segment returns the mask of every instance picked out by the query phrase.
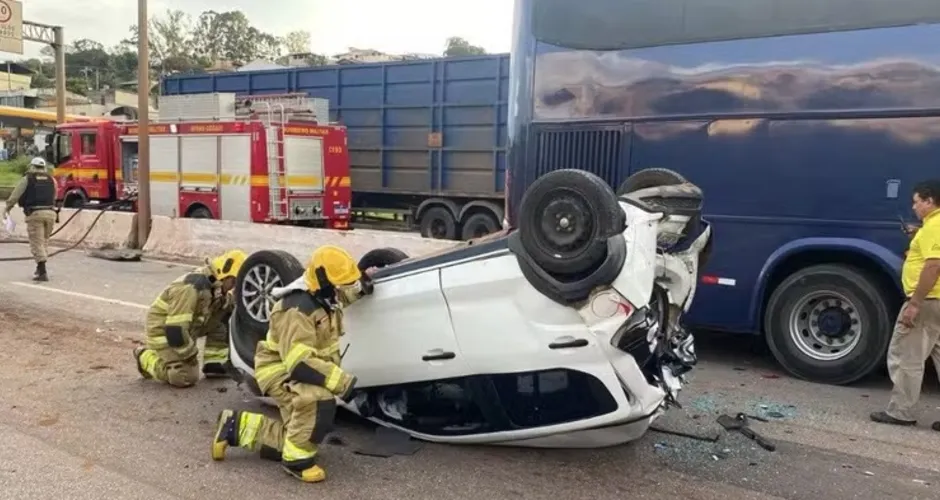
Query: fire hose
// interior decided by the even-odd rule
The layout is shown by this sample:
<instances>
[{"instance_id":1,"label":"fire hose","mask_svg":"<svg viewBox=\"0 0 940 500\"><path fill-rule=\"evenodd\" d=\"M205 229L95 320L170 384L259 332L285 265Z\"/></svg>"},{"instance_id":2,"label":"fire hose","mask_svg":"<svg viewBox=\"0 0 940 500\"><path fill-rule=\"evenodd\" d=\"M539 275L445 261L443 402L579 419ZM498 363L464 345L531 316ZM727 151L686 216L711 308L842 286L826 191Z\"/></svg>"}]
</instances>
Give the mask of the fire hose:
<instances>
[{"instance_id":1,"label":"fire hose","mask_svg":"<svg viewBox=\"0 0 940 500\"><path fill-rule=\"evenodd\" d=\"M107 211L113 210L115 207L127 202L134 201L135 197L128 197L112 202L98 205L94 205L94 209L100 209L100 213L96 216L88 228L81 237L75 243L51 253L47 256L50 258L77 248L87 237ZM69 224L78 214L87 209L91 209L89 205L85 205L80 207L63 223L54 231L51 233L50 238L56 234ZM29 261L35 259L31 256L27 257L10 257L0 258L0 262ZM0 243L5 244L17 243L22 244L28 242L21 239L16 239L12 240L0 240ZM58 220L58 208L56 211Z\"/></svg>"}]
</instances>

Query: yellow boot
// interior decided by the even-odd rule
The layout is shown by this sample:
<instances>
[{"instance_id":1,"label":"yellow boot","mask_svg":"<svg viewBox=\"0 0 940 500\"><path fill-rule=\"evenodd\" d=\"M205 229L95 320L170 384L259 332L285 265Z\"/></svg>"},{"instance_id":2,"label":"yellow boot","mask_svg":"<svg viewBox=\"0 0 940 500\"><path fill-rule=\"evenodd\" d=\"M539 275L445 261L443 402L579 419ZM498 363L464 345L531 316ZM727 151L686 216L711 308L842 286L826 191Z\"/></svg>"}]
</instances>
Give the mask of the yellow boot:
<instances>
[{"instance_id":1,"label":"yellow boot","mask_svg":"<svg viewBox=\"0 0 940 500\"><path fill-rule=\"evenodd\" d=\"M217 428L212 445L211 454L213 460L219 461L224 460L228 446L238 446L238 427L239 415L234 410L223 410L218 417Z\"/></svg>"},{"instance_id":2,"label":"yellow boot","mask_svg":"<svg viewBox=\"0 0 940 500\"><path fill-rule=\"evenodd\" d=\"M283 466L283 469L292 476L304 482L313 483L324 481L326 478L325 470L316 464L306 469L300 470L291 468L287 466Z\"/></svg>"}]
</instances>

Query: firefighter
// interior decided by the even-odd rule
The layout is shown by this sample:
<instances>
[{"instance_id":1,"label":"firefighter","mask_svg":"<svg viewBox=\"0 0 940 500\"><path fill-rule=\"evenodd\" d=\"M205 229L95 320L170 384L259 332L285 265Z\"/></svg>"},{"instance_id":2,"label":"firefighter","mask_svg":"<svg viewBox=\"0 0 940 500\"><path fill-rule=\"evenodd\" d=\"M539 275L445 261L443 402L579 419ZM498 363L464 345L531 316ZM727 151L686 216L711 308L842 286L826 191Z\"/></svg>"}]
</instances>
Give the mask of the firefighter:
<instances>
[{"instance_id":1,"label":"firefighter","mask_svg":"<svg viewBox=\"0 0 940 500\"><path fill-rule=\"evenodd\" d=\"M247 257L243 251L236 249L207 261L207 265L181 276L164 289L150 307L147 317L147 338L146 347L134 348L134 355L138 370L145 379L155 379L177 387L190 387L198 381L199 362L196 339L206 336L206 345L204 353L203 373L208 377L225 376L224 364L228 361L227 320L233 308L232 293L239 270Z\"/></svg>"},{"instance_id":2,"label":"firefighter","mask_svg":"<svg viewBox=\"0 0 940 500\"><path fill-rule=\"evenodd\" d=\"M303 482L319 482L325 480L325 471L315 463L318 447L332 426L337 405L334 398L347 399L355 385L356 377L340 368L339 340L343 333L343 309L363 296L372 293L371 269L362 274L355 262L345 250L334 246L323 246L313 253L304 275L307 290L295 290L278 301L272 309L267 337L257 345L255 359L255 377L261 392L275 400L280 410L281 422L257 413L225 409L220 414L211 452L213 460L224 460L227 447L234 446L258 452L262 458L280 461L285 471Z\"/></svg>"},{"instance_id":3,"label":"firefighter","mask_svg":"<svg viewBox=\"0 0 940 500\"><path fill-rule=\"evenodd\" d=\"M51 236L56 219L55 204L57 189L57 184L54 178L47 170L47 163L42 157L36 157L31 160L29 168L26 173L20 180L7 200L4 213L8 213L18 203L24 211L30 250L36 264L36 269L33 277L33 281L48 281L46 265L48 257L48 242Z\"/></svg>"}]
</instances>

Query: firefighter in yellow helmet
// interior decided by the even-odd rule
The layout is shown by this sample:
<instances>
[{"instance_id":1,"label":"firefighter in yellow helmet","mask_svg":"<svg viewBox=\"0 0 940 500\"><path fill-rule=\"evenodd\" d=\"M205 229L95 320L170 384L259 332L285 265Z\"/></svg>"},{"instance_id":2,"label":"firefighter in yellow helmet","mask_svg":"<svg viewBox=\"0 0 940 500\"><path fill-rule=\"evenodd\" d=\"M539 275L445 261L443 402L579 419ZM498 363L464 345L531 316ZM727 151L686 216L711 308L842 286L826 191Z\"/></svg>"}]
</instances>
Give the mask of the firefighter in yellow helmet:
<instances>
[{"instance_id":1,"label":"firefighter in yellow helmet","mask_svg":"<svg viewBox=\"0 0 940 500\"><path fill-rule=\"evenodd\" d=\"M247 256L243 251L236 249L206 261L206 265L196 269L176 279L165 288L149 308L146 322L147 336L146 347L134 348L134 355L138 370L145 379L154 379L176 387L190 387L198 381L199 366L197 338L207 337L203 358L203 373L208 377L223 377L226 373L224 366L228 359L227 321L234 307L233 292L237 275Z\"/></svg>"},{"instance_id":2,"label":"firefighter in yellow helmet","mask_svg":"<svg viewBox=\"0 0 940 500\"><path fill-rule=\"evenodd\" d=\"M276 302L272 310L266 339L258 343L255 356L255 378L262 392L276 401L281 413L281 422L260 414L244 411L224 410L220 415L212 447L213 460L223 460L228 445L260 452L261 458L281 461L284 470L303 482L317 482L325 480L325 471L315 463L318 446L331 429L337 405L335 398L347 399L355 385L356 377L342 370L339 343L343 330L343 309L373 290L369 269L363 275L351 256L343 249L333 246L322 246L314 252L304 275L307 290L295 290Z\"/></svg>"}]
</instances>

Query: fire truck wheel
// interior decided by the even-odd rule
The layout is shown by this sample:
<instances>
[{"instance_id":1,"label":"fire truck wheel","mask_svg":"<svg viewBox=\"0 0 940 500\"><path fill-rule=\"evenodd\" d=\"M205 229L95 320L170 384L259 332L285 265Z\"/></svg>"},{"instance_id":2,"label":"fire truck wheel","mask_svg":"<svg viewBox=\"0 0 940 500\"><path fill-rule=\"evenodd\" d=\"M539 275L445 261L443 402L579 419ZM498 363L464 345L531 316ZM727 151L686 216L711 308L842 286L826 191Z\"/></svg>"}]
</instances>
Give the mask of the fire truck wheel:
<instances>
[{"instance_id":1,"label":"fire truck wheel","mask_svg":"<svg viewBox=\"0 0 940 500\"><path fill-rule=\"evenodd\" d=\"M616 194L619 196L643 189L662 186L682 184L688 182L683 176L672 170L660 168L648 168L635 173L628 177L619 187Z\"/></svg>"},{"instance_id":2,"label":"fire truck wheel","mask_svg":"<svg viewBox=\"0 0 940 500\"><path fill-rule=\"evenodd\" d=\"M199 206L193 208L189 211L187 216L188 218L207 219L212 219L213 217L211 211L205 207Z\"/></svg>"},{"instance_id":3,"label":"fire truck wheel","mask_svg":"<svg viewBox=\"0 0 940 500\"><path fill-rule=\"evenodd\" d=\"M358 266L360 270L364 271L367 269L374 267L380 268L395 264L409 258L407 254L398 249L389 247L390 248L381 248L372 250L366 253L359 261Z\"/></svg>"},{"instance_id":4,"label":"fire truck wheel","mask_svg":"<svg viewBox=\"0 0 940 500\"><path fill-rule=\"evenodd\" d=\"M88 200L83 191L79 190L74 190L67 193L64 198L63 203L63 208L72 208L70 209L80 208L86 205Z\"/></svg>"},{"instance_id":5,"label":"fire truck wheel","mask_svg":"<svg viewBox=\"0 0 940 500\"><path fill-rule=\"evenodd\" d=\"M535 262L546 271L561 277L576 275L597 267L606 259L608 238L621 232L625 226L625 216L612 189L604 180L584 170L566 169L553 171L537 179L525 193L520 204L520 236L522 247Z\"/></svg>"},{"instance_id":6,"label":"fire truck wheel","mask_svg":"<svg viewBox=\"0 0 940 500\"><path fill-rule=\"evenodd\" d=\"M271 308L275 302L270 296L271 289L289 284L303 275L304 267L294 256L284 251L257 251L250 255L243 265L238 275L235 288L236 313L240 328L252 333L266 331Z\"/></svg>"}]
</instances>

